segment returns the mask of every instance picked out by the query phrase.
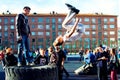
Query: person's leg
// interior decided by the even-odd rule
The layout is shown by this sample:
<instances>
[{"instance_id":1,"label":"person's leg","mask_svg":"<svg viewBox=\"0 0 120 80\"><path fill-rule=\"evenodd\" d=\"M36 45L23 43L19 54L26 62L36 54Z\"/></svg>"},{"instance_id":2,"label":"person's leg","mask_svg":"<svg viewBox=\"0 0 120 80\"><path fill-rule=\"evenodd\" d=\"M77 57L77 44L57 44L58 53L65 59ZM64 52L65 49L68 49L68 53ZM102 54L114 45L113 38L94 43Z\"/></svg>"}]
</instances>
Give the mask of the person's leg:
<instances>
[{"instance_id":1,"label":"person's leg","mask_svg":"<svg viewBox=\"0 0 120 80\"><path fill-rule=\"evenodd\" d=\"M116 70L112 70L111 73L110 78L111 76L111 80L118 80L117 77L117 75Z\"/></svg>"},{"instance_id":2,"label":"person's leg","mask_svg":"<svg viewBox=\"0 0 120 80\"><path fill-rule=\"evenodd\" d=\"M99 67L97 67L97 70L98 80L102 80L102 79L101 76L102 78L101 73L101 68Z\"/></svg>"},{"instance_id":3,"label":"person's leg","mask_svg":"<svg viewBox=\"0 0 120 80\"><path fill-rule=\"evenodd\" d=\"M29 40L27 36L25 34L23 37L22 35L23 45L23 51L25 59L27 66L30 62L30 58L29 51L29 41L27 40Z\"/></svg>"},{"instance_id":4,"label":"person's leg","mask_svg":"<svg viewBox=\"0 0 120 80\"><path fill-rule=\"evenodd\" d=\"M20 43L18 43L18 64L16 65L21 66L22 65L23 53L22 49L23 51L23 47L22 42Z\"/></svg>"},{"instance_id":5,"label":"person's leg","mask_svg":"<svg viewBox=\"0 0 120 80\"><path fill-rule=\"evenodd\" d=\"M66 29L68 29L66 25L76 16L77 13L78 15L79 10L74 7L73 8L69 8L68 4L67 6L70 10L66 17L65 18L62 24L62 27ZM76 13L76 11L77 11L77 12Z\"/></svg>"},{"instance_id":6,"label":"person's leg","mask_svg":"<svg viewBox=\"0 0 120 80\"><path fill-rule=\"evenodd\" d=\"M64 71L67 77L69 77L69 74L65 68L63 66L63 71Z\"/></svg>"},{"instance_id":7,"label":"person's leg","mask_svg":"<svg viewBox=\"0 0 120 80\"><path fill-rule=\"evenodd\" d=\"M114 76L113 78L114 75L114 72L112 71L111 70L110 76L110 80L114 80Z\"/></svg>"}]
</instances>

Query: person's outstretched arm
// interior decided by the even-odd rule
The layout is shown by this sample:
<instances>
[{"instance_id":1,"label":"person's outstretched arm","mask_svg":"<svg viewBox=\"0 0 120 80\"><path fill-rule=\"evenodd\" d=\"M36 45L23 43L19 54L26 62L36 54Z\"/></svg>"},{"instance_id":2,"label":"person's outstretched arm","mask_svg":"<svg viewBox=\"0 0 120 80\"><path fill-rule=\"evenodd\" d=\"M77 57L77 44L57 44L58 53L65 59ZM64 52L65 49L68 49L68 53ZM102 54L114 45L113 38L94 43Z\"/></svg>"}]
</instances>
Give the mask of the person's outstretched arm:
<instances>
[{"instance_id":1,"label":"person's outstretched arm","mask_svg":"<svg viewBox=\"0 0 120 80\"><path fill-rule=\"evenodd\" d=\"M67 38L72 37L70 36L74 33L79 21L78 17L77 19L76 17L75 23L69 32L66 36Z\"/></svg>"}]
</instances>

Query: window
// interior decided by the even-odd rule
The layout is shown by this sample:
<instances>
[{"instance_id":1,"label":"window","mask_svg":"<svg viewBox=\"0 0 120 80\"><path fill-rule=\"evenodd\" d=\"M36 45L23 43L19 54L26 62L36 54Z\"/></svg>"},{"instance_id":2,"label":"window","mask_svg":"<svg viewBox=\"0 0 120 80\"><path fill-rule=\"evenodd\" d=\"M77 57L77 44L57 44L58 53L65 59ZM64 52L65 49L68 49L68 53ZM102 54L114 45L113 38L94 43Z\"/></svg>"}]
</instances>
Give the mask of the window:
<instances>
[{"instance_id":1,"label":"window","mask_svg":"<svg viewBox=\"0 0 120 80\"><path fill-rule=\"evenodd\" d=\"M98 24L98 30L102 30L102 28L101 24Z\"/></svg>"},{"instance_id":2,"label":"window","mask_svg":"<svg viewBox=\"0 0 120 80\"><path fill-rule=\"evenodd\" d=\"M85 23L86 22L89 22L89 18L84 18Z\"/></svg>"},{"instance_id":3,"label":"window","mask_svg":"<svg viewBox=\"0 0 120 80\"><path fill-rule=\"evenodd\" d=\"M52 24L52 30L55 30L55 24Z\"/></svg>"},{"instance_id":4,"label":"window","mask_svg":"<svg viewBox=\"0 0 120 80\"><path fill-rule=\"evenodd\" d=\"M62 33L63 32L58 32L58 35L61 35Z\"/></svg>"},{"instance_id":5,"label":"window","mask_svg":"<svg viewBox=\"0 0 120 80\"><path fill-rule=\"evenodd\" d=\"M10 29L14 29L14 25L12 25L11 24Z\"/></svg>"},{"instance_id":6,"label":"window","mask_svg":"<svg viewBox=\"0 0 120 80\"><path fill-rule=\"evenodd\" d=\"M110 22L114 22L116 20L114 18L110 18L109 20Z\"/></svg>"},{"instance_id":7,"label":"window","mask_svg":"<svg viewBox=\"0 0 120 80\"><path fill-rule=\"evenodd\" d=\"M38 35L43 35L43 32L38 32Z\"/></svg>"},{"instance_id":8,"label":"window","mask_svg":"<svg viewBox=\"0 0 120 80\"><path fill-rule=\"evenodd\" d=\"M90 28L90 25L85 25L84 24L85 28Z\"/></svg>"},{"instance_id":9,"label":"window","mask_svg":"<svg viewBox=\"0 0 120 80\"><path fill-rule=\"evenodd\" d=\"M107 36L109 34L106 32L104 32L104 35Z\"/></svg>"},{"instance_id":10,"label":"window","mask_svg":"<svg viewBox=\"0 0 120 80\"><path fill-rule=\"evenodd\" d=\"M0 22L1 24L2 20L0 17Z\"/></svg>"},{"instance_id":11,"label":"window","mask_svg":"<svg viewBox=\"0 0 120 80\"><path fill-rule=\"evenodd\" d=\"M2 37L2 33L0 31L0 37Z\"/></svg>"},{"instance_id":12,"label":"window","mask_svg":"<svg viewBox=\"0 0 120 80\"><path fill-rule=\"evenodd\" d=\"M52 18L52 23L55 23L56 22L55 18Z\"/></svg>"},{"instance_id":13,"label":"window","mask_svg":"<svg viewBox=\"0 0 120 80\"><path fill-rule=\"evenodd\" d=\"M43 18L38 18L38 23L42 23L43 22Z\"/></svg>"},{"instance_id":14,"label":"window","mask_svg":"<svg viewBox=\"0 0 120 80\"><path fill-rule=\"evenodd\" d=\"M44 41L43 38L39 38L38 41L39 42L43 42Z\"/></svg>"},{"instance_id":15,"label":"window","mask_svg":"<svg viewBox=\"0 0 120 80\"><path fill-rule=\"evenodd\" d=\"M97 33L93 31L92 34L95 35Z\"/></svg>"},{"instance_id":16,"label":"window","mask_svg":"<svg viewBox=\"0 0 120 80\"><path fill-rule=\"evenodd\" d=\"M36 19L32 18L32 22L35 22L35 20Z\"/></svg>"},{"instance_id":17,"label":"window","mask_svg":"<svg viewBox=\"0 0 120 80\"><path fill-rule=\"evenodd\" d=\"M60 25L58 25L58 29L62 29L62 26Z\"/></svg>"},{"instance_id":18,"label":"window","mask_svg":"<svg viewBox=\"0 0 120 80\"><path fill-rule=\"evenodd\" d=\"M4 23L7 24L8 22L8 18L4 18Z\"/></svg>"},{"instance_id":19,"label":"window","mask_svg":"<svg viewBox=\"0 0 120 80\"><path fill-rule=\"evenodd\" d=\"M92 23L96 23L96 19L94 18L92 18Z\"/></svg>"},{"instance_id":20,"label":"window","mask_svg":"<svg viewBox=\"0 0 120 80\"><path fill-rule=\"evenodd\" d=\"M49 23L50 21L50 19L48 18L46 18L46 23Z\"/></svg>"},{"instance_id":21,"label":"window","mask_svg":"<svg viewBox=\"0 0 120 80\"><path fill-rule=\"evenodd\" d=\"M1 31L2 27L0 24L0 29Z\"/></svg>"},{"instance_id":22,"label":"window","mask_svg":"<svg viewBox=\"0 0 120 80\"><path fill-rule=\"evenodd\" d=\"M43 25L38 25L38 29L43 29L44 28Z\"/></svg>"},{"instance_id":23,"label":"window","mask_svg":"<svg viewBox=\"0 0 120 80\"><path fill-rule=\"evenodd\" d=\"M14 23L14 18L11 18L10 21L12 23Z\"/></svg>"},{"instance_id":24,"label":"window","mask_svg":"<svg viewBox=\"0 0 120 80\"><path fill-rule=\"evenodd\" d=\"M35 25L30 26L33 28L35 28Z\"/></svg>"},{"instance_id":25,"label":"window","mask_svg":"<svg viewBox=\"0 0 120 80\"><path fill-rule=\"evenodd\" d=\"M114 35L116 33L114 31L110 31L110 35Z\"/></svg>"},{"instance_id":26,"label":"window","mask_svg":"<svg viewBox=\"0 0 120 80\"><path fill-rule=\"evenodd\" d=\"M88 35L91 33L86 31L85 34Z\"/></svg>"},{"instance_id":27,"label":"window","mask_svg":"<svg viewBox=\"0 0 120 80\"><path fill-rule=\"evenodd\" d=\"M115 41L115 38L110 38L110 41Z\"/></svg>"},{"instance_id":28,"label":"window","mask_svg":"<svg viewBox=\"0 0 120 80\"><path fill-rule=\"evenodd\" d=\"M115 28L115 26L114 25L110 25L110 28Z\"/></svg>"},{"instance_id":29,"label":"window","mask_svg":"<svg viewBox=\"0 0 120 80\"><path fill-rule=\"evenodd\" d=\"M8 32L4 32L4 36L7 37L8 37Z\"/></svg>"},{"instance_id":30,"label":"window","mask_svg":"<svg viewBox=\"0 0 120 80\"><path fill-rule=\"evenodd\" d=\"M6 24L4 27L5 32L6 31L8 30L8 26Z\"/></svg>"},{"instance_id":31,"label":"window","mask_svg":"<svg viewBox=\"0 0 120 80\"><path fill-rule=\"evenodd\" d=\"M46 25L46 30L49 30L50 29L50 25Z\"/></svg>"},{"instance_id":32,"label":"window","mask_svg":"<svg viewBox=\"0 0 120 80\"><path fill-rule=\"evenodd\" d=\"M92 29L95 30L96 30L96 26L94 25L92 25Z\"/></svg>"},{"instance_id":33,"label":"window","mask_svg":"<svg viewBox=\"0 0 120 80\"><path fill-rule=\"evenodd\" d=\"M107 18L104 18L104 23L107 23L108 22Z\"/></svg>"},{"instance_id":34,"label":"window","mask_svg":"<svg viewBox=\"0 0 120 80\"><path fill-rule=\"evenodd\" d=\"M104 29L107 29L108 27L108 25L104 25Z\"/></svg>"},{"instance_id":35,"label":"window","mask_svg":"<svg viewBox=\"0 0 120 80\"><path fill-rule=\"evenodd\" d=\"M102 32L98 32L99 39L101 36L102 38Z\"/></svg>"},{"instance_id":36,"label":"window","mask_svg":"<svg viewBox=\"0 0 120 80\"><path fill-rule=\"evenodd\" d=\"M62 18L58 18L58 23L62 23Z\"/></svg>"},{"instance_id":37,"label":"window","mask_svg":"<svg viewBox=\"0 0 120 80\"><path fill-rule=\"evenodd\" d=\"M49 36L50 34L50 32L46 32L46 36Z\"/></svg>"},{"instance_id":38,"label":"window","mask_svg":"<svg viewBox=\"0 0 120 80\"><path fill-rule=\"evenodd\" d=\"M35 32L31 32L32 36L36 35L36 33Z\"/></svg>"},{"instance_id":39,"label":"window","mask_svg":"<svg viewBox=\"0 0 120 80\"><path fill-rule=\"evenodd\" d=\"M98 18L98 24L101 24L101 18Z\"/></svg>"}]
</instances>

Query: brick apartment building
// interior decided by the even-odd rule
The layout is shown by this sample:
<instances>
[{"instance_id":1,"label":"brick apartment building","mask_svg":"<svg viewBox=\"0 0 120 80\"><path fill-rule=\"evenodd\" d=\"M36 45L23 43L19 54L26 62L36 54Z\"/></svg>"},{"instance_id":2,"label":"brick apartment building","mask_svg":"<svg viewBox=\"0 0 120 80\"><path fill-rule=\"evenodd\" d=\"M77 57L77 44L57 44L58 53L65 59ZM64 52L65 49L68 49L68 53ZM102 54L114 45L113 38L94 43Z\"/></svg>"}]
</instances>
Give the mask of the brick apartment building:
<instances>
[{"instance_id":1,"label":"brick apartment building","mask_svg":"<svg viewBox=\"0 0 120 80\"><path fill-rule=\"evenodd\" d=\"M104 44L111 47L116 47L118 43L117 41L118 39L118 34L117 19L117 15L107 15L100 13L96 13L94 14L78 14L77 17L79 17L81 23L83 23L86 30L85 34L83 34L82 38L81 38L77 41L72 42L68 42L63 45L66 48L71 51L78 51L81 47L84 48L90 48L94 49L97 46L101 44ZM64 34L66 30L62 28L62 26L61 25L66 15L67 14L60 14L53 12L54 13L46 14L30 14L28 18L29 18L29 21L31 29L31 34L32 34L30 38L30 46L31 50L33 50L37 48L48 48L53 42L58 35ZM13 48L17 50L16 33L15 20L16 14L0 14L0 45L1 47L8 46Z\"/></svg>"}]
</instances>

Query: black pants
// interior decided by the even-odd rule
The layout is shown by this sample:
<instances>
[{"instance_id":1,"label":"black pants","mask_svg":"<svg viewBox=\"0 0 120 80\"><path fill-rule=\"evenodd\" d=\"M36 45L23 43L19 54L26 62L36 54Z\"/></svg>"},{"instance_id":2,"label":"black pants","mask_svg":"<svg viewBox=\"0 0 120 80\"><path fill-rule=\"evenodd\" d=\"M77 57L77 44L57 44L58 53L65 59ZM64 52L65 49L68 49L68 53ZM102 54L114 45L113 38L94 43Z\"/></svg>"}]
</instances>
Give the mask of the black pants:
<instances>
[{"instance_id":1,"label":"black pants","mask_svg":"<svg viewBox=\"0 0 120 80\"><path fill-rule=\"evenodd\" d=\"M63 69L60 68L62 67L58 67L58 77L59 79L57 80L62 80L63 74Z\"/></svg>"},{"instance_id":2,"label":"black pants","mask_svg":"<svg viewBox=\"0 0 120 80\"><path fill-rule=\"evenodd\" d=\"M108 80L107 73L107 67L97 67L98 80Z\"/></svg>"}]
</instances>

